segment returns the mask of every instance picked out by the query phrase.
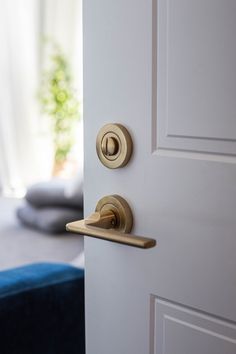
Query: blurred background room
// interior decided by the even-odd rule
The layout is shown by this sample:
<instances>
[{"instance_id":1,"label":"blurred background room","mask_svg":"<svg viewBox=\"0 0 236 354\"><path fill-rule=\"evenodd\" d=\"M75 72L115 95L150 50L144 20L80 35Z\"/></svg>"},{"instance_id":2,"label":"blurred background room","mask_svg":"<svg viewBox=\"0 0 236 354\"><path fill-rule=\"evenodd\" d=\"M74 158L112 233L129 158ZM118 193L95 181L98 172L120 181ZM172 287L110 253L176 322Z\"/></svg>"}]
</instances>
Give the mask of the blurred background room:
<instances>
[{"instance_id":1,"label":"blurred background room","mask_svg":"<svg viewBox=\"0 0 236 354\"><path fill-rule=\"evenodd\" d=\"M65 223L83 217L83 123L82 119L83 103L82 38L82 0L1 0L0 21L0 42L1 46L0 65L1 78L0 83L0 186L1 193L0 202L0 270L37 261L49 261L72 262L76 258L81 265L83 254L83 241L81 237L65 233Z\"/></svg>"}]
</instances>

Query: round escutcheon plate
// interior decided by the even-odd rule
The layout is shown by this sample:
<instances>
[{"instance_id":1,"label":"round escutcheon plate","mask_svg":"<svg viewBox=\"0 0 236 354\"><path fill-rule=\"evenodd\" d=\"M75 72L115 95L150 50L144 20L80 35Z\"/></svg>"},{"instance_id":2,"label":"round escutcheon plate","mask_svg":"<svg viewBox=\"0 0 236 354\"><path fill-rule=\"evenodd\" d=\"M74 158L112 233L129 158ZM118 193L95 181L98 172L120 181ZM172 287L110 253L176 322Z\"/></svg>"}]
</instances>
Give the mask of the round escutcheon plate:
<instances>
[{"instance_id":1,"label":"round escutcheon plate","mask_svg":"<svg viewBox=\"0 0 236 354\"><path fill-rule=\"evenodd\" d=\"M132 152L132 146L133 146L131 137L129 133L125 127L119 124L107 124L101 128L97 136L96 145L97 154L99 158L103 165L109 168L114 169L118 168L123 167L127 164L130 159Z\"/></svg>"},{"instance_id":2,"label":"round escutcheon plate","mask_svg":"<svg viewBox=\"0 0 236 354\"><path fill-rule=\"evenodd\" d=\"M133 222L133 217L132 212L128 204L125 199L118 195L108 195L110 196L106 196L99 200L96 207L96 212L108 211L112 211L115 215L116 219L116 225L115 230L124 233L128 233L132 230Z\"/></svg>"}]
</instances>

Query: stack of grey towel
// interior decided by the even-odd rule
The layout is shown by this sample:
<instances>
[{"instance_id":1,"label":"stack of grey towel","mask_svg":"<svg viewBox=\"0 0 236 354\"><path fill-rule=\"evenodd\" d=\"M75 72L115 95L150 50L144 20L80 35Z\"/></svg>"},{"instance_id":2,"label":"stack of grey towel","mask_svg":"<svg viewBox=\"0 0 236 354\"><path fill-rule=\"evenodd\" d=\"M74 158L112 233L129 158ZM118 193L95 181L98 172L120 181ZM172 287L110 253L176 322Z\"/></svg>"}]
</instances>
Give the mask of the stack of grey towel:
<instances>
[{"instance_id":1,"label":"stack of grey towel","mask_svg":"<svg viewBox=\"0 0 236 354\"><path fill-rule=\"evenodd\" d=\"M48 182L37 183L28 189L25 198L25 204L17 209L17 216L21 223L29 227L37 229L47 233L57 234L65 232L65 224L72 221L78 220L83 218L83 194L82 181L77 179L75 181L71 181L60 179L54 179Z\"/></svg>"}]
</instances>

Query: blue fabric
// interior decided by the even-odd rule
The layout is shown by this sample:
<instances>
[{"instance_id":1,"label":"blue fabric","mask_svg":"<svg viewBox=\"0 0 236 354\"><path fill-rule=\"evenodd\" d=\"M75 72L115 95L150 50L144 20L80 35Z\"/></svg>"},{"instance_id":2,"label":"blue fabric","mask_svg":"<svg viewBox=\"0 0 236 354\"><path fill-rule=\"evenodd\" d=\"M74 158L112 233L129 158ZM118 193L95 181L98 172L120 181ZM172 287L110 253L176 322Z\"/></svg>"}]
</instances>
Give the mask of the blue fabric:
<instances>
[{"instance_id":1,"label":"blue fabric","mask_svg":"<svg viewBox=\"0 0 236 354\"><path fill-rule=\"evenodd\" d=\"M84 270L63 264L39 263L0 272L0 354L85 354L85 349L84 300Z\"/></svg>"}]
</instances>

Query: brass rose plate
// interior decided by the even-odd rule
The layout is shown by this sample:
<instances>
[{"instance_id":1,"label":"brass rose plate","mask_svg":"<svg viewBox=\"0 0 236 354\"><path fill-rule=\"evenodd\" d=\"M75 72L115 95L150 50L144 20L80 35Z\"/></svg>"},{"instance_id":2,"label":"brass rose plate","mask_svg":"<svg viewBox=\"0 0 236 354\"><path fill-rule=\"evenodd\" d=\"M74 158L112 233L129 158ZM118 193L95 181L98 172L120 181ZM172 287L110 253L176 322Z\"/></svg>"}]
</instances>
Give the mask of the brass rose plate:
<instances>
[{"instance_id":1,"label":"brass rose plate","mask_svg":"<svg viewBox=\"0 0 236 354\"><path fill-rule=\"evenodd\" d=\"M111 169L115 169L117 168L124 167L128 162L131 156L132 152L132 141L131 137L129 133L125 127L119 124L107 124L101 128L97 136L96 145L97 154L99 158L103 165Z\"/></svg>"}]
</instances>

